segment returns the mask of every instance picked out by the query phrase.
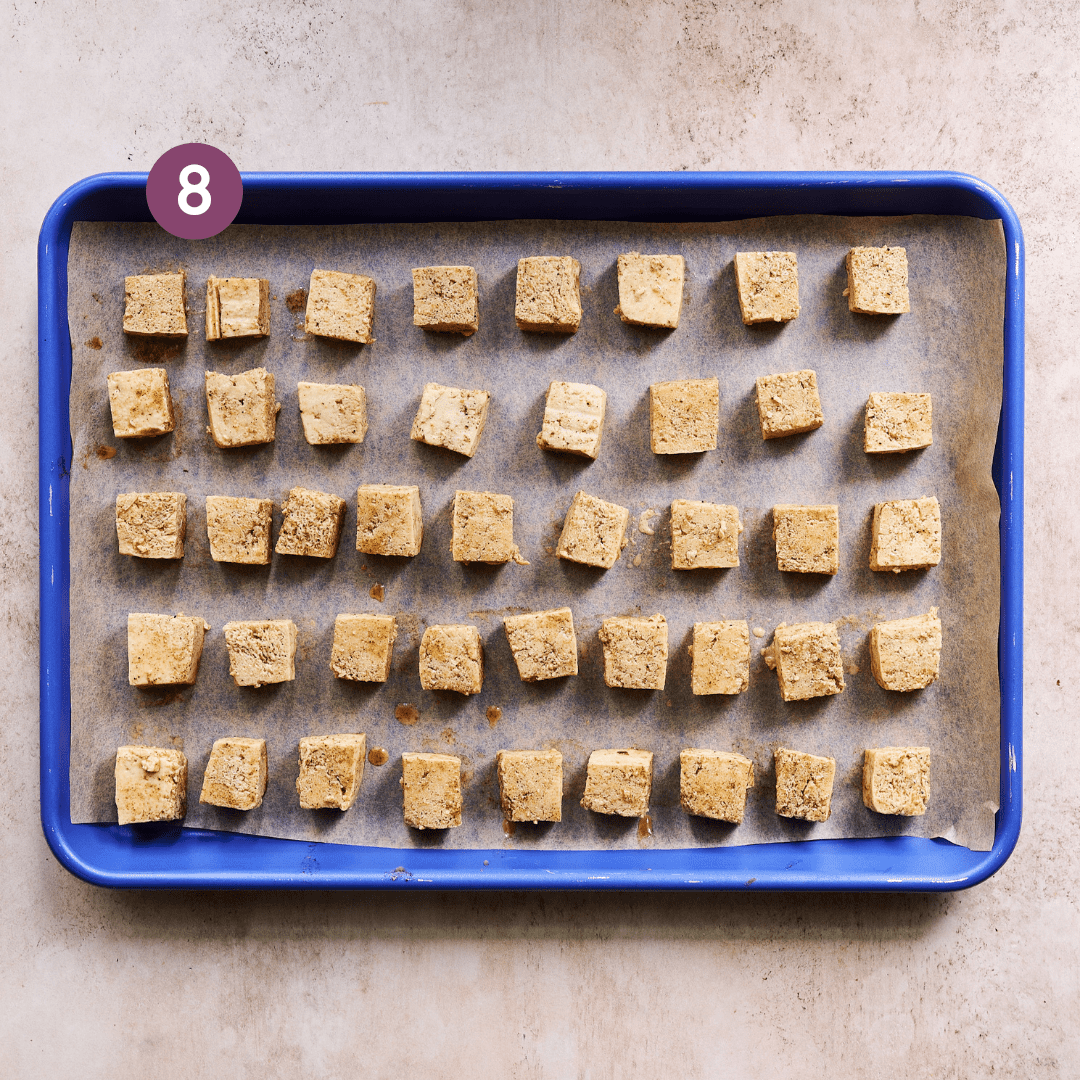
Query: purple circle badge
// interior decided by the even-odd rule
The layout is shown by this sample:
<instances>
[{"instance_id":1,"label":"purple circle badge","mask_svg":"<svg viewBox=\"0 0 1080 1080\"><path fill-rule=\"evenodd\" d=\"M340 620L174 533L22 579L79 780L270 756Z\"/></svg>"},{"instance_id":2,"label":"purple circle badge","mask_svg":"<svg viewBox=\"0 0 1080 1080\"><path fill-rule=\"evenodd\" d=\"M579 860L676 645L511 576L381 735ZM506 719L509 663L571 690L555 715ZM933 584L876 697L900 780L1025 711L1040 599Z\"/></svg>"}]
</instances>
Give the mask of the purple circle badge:
<instances>
[{"instance_id":1,"label":"purple circle badge","mask_svg":"<svg viewBox=\"0 0 1080 1080\"><path fill-rule=\"evenodd\" d=\"M185 239L205 239L220 233L233 222L240 208L243 196L243 185L239 171L228 155L212 146L200 143L186 143L172 148L159 157L150 171L146 187L147 202L154 219L169 233Z\"/></svg>"}]
</instances>

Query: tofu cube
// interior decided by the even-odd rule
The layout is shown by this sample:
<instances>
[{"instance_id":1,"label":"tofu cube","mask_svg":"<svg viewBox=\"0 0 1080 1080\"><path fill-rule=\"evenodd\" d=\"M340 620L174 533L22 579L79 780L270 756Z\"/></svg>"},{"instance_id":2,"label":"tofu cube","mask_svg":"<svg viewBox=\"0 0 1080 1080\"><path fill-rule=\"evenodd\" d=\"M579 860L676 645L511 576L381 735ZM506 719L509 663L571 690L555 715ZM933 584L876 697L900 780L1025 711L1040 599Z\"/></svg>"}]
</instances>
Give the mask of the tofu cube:
<instances>
[{"instance_id":1,"label":"tofu cube","mask_svg":"<svg viewBox=\"0 0 1080 1080\"><path fill-rule=\"evenodd\" d=\"M346 811L353 805L358 795L363 777L366 751L366 734L345 733L300 738L299 744L299 773L295 784L302 809L335 809Z\"/></svg>"},{"instance_id":2,"label":"tofu cube","mask_svg":"<svg viewBox=\"0 0 1080 1080\"><path fill-rule=\"evenodd\" d=\"M549 386L541 431L537 436L537 445L542 449L566 452L587 457L595 460L599 452L606 410L607 396L605 391L594 385L552 381Z\"/></svg>"},{"instance_id":3,"label":"tofu cube","mask_svg":"<svg viewBox=\"0 0 1080 1080\"><path fill-rule=\"evenodd\" d=\"M691 649L692 663L692 693L699 696L719 694L732 695L741 693L747 689L749 684L750 641L748 623L744 620L724 620L716 622L698 622L694 623Z\"/></svg>"},{"instance_id":4,"label":"tofu cube","mask_svg":"<svg viewBox=\"0 0 1080 1080\"><path fill-rule=\"evenodd\" d=\"M775 545L778 570L786 572L836 574L839 568L839 522L837 505L805 505L780 504L773 507L773 538Z\"/></svg>"},{"instance_id":5,"label":"tofu cube","mask_svg":"<svg viewBox=\"0 0 1080 1080\"><path fill-rule=\"evenodd\" d=\"M763 440L767 440L801 433L821 427L824 421L815 372L811 369L759 377L756 381L756 397Z\"/></svg>"},{"instance_id":6,"label":"tofu cube","mask_svg":"<svg viewBox=\"0 0 1080 1080\"><path fill-rule=\"evenodd\" d=\"M719 417L719 397L718 378L709 378L658 383L650 385L650 443L652 451L657 454L677 454L705 452L716 448Z\"/></svg>"},{"instance_id":7,"label":"tofu cube","mask_svg":"<svg viewBox=\"0 0 1080 1080\"><path fill-rule=\"evenodd\" d=\"M226 737L215 741L205 770L199 803L240 810L252 810L261 806L266 789L268 776L266 741L260 738Z\"/></svg>"},{"instance_id":8,"label":"tofu cube","mask_svg":"<svg viewBox=\"0 0 1080 1080\"><path fill-rule=\"evenodd\" d=\"M490 395L487 391L452 388L429 382L424 388L420 404L412 426L410 437L416 441L454 451L470 458L474 455L486 422Z\"/></svg>"},{"instance_id":9,"label":"tofu cube","mask_svg":"<svg viewBox=\"0 0 1080 1080\"><path fill-rule=\"evenodd\" d=\"M265 337L270 333L269 279L253 278L219 278L211 276L207 283L206 310L206 341L243 337Z\"/></svg>"},{"instance_id":10,"label":"tofu cube","mask_svg":"<svg viewBox=\"0 0 1080 1080\"><path fill-rule=\"evenodd\" d=\"M419 669L421 684L425 690L450 690L466 695L480 693L483 682L483 650L478 628L472 625L432 625L424 631L419 650Z\"/></svg>"},{"instance_id":11,"label":"tofu cube","mask_svg":"<svg viewBox=\"0 0 1080 1080\"><path fill-rule=\"evenodd\" d=\"M367 429L366 397L364 388L359 385L298 382L299 407L305 439L311 445L326 445L347 443L358 444L363 442Z\"/></svg>"},{"instance_id":12,"label":"tofu cube","mask_svg":"<svg viewBox=\"0 0 1080 1080\"><path fill-rule=\"evenodd\" d=\"M870 314L897 314L910 312L906 248L885 246L880 248L856 247L850 249L846 257L848 287L845 291L851 312Z\"/></svg>"},{"instance_id":13,"label":"tofu cube","mask_svg":"<svg viewBox=\"0 0 1080 1080\"><path fill-rule=\"evenodd\" d=\"M774 754L776 781L776 813L780 816L818 822L826 821L831 813L831 798L836 766L835 759L828 757L821 757L780 747Z\"/></svg>"},{"instance_id":14,"label":"tofu cube","mask_svg":"<svg viewBox=\"0 0 1080 1080\"><path fill-rule=\"evenodd\" d=\"M685 270L684 258L680 255L644 255L634 252L619 255L617 263L619 302L617 312L625 323L660 328L677 328L681 311Z\"/></svg>"},{"instance_id":15,"label":"tofu cube","mask_svg":"<svg viewBox=\"0 0 1080 1080\"><path fill-rule=\"evenodd\" d=\"M274 441L277 413L280 407L275 400L274 375L262 368L255 368L232 376L206 371L205 381L210 433L215 444L223 449L268 443Z\"/></svg>"},{"instance_id":16,"label":"tofu cube","mask_svg":"<svg viewBox=\"0 0 1080 1080\"><path fill-rule=\"evenodd\" d=\"M185 273L138 275L125 277L125 312L123 320L123 332L133 336L181 338L188 335L185 308Z\"/></svg>"},{"instance_id":17,"label":"tofu cube","mask_svg":"<svg viewBox=\"0 0 1080 1080\"><path fill-rule=\"evenodd\" d=\"M230 660L230 674L238 686L259 687L266 684L286 682L295 680L295 660L297 629L291 620L253 620L227 622L223 629Z\"/></svg>"},{"instance_id":18,"label":"tofu cube","mask_svg":"<svg viewBox=\"0 0 1080 1080\"><path fill-rule=\"evenodd\" d=\"M206 496L206 522L211 554L213 561L265 566L271 562L270 538L273 507L273 500L225 496Z\"/></svg>"},{"instance_id":19,"label":"tofu cube","mask_svg":"<svg viewBox=\"0 0 1080 1080\"><path fill-rule=\"evenodd\" d=\"M157 559L178 559L184 556L183 544L186 531L186 494L174 492L150 492L146 493L129 493L118 495L116 501L116 524L120 554Z\"/></svg>"},{"instance_id":20,"label":"tofu cube","mask_svg":"<svg viewBox=\"0 0 1080 1080\"><path fill-rule=\"evenodd\" d=\"M811 622L789 625L782 624L776 628L770 656L766 658L770 666L776 666L782 698L786 701L802 700L841 693L845 688L842 660L837 629L835 623Z\"/></svg>"},{"instance_id":21,"label":"tofu cube","mask_svg":"<svg viewBox=\"0 0 1080 1080\"><path fill-rule=\"evenodd\" d=\"M629 509L579 491L574 497L565 518L556 551L558 558L607 569L615 564L625 543L624 536L629 517Z\"/></svg>"},{"instance_id":22,"label":"tofu cube","mask_svg":"<svg viewBox=\"0 0 1080 1080\"><path fill-rule=\"evenodd\" d=\"M175 430L175 419L167 372L159 368L147 368L131 371L109 373L107 380L114 436L120 438L153 437Z\"/></svg>"},{"instance_id":23,"label":"tofu cube","mask_svg":"<svg viewBox=\"0 0 1080 1080\"><path fill-rule=\"evenodd\" d=\"M181 750L140 745L127 745L117 748L114 772L115 784L115 798L119 825L181 819L186 815L187 793L187 758Z\"/></svg>"},{"instance_id":24,"label":"tofu cube","mask_svg":"<svg viewBox=\"0 0 1080 1080\"><path fill-rule=\"evenodd\" d=\"M501 807L506 821L519 822L561 821L562 783L562 755L556 750L498 750L496 757Z\"/></svg>"},{"instance_id":25,"label":"tofu cube","mask_svg":"<svg viewBox=\"0 0 1080 1080\"><path fill-rule=\"evenodd\" d=\"M666 620L661 614L650 617L620 617L603 620L598 636L603 646L605 682L607 686L637 689L662 690L665 686L668 655L668 636Z\"/></svg>"},{"instance_id":26,"label":"tofu cube","mask_svg":"<svg viewBox=\"0 0 1080 1080\"><path fill-rule=\"evenodd\" d=\"M578 660L577 645L572 613L569 607L504 617L506 635L522 681L534 682L578 674Z\"/></svg>"},{"instance_id":27,"label":"tofu cube","mask_svg":"<svg viewBox=\"0 0 1080 1080\"><path fill-rule=\"evenodd\" d=\"M205 633L209 626L200 618L180 614L176 616L142 613L128 613L128 674L130 686L143 686L193 684L196 679Z\"/></svg>"},{"instance_id":28,"label":"tofu cube","mask_svg":"<svg viewBox=\"0 0 1080 1080\"><path fill-rule=\"evenodd\" d=\"M510 496L491 493L457 490L453 504L452 543L452 556L455 561L500 564L512 561L521 565L528 565L513 540L513 500Z\"/></svg>"},{"instance_id":29,"label":"tofu cube","mask_svg":"<svg viewBox=\"0 0 1080 1080\"><path fill-rule=\"evenodd\" d=\"M635 749L593 750L588 760L586 786L580 805L586 809L599 813L629 817L642 817L648 813L653 771L653 756L652 752Z\"/></svg>"},{"instance_id":30,"label":"tofu cube","mask_svg":"<svg viewBox=\"0 0 1080 1080\"><path fill-rule=\"evenodd\" d=\"M515 318L518 328L525 331L544 332L573 333L579 328L582 315L580 296L580 263L572 257L543 256L519 259L517 272Z\"/></svg>"},{"instance_id":31,"label":"tofu cube","mask_svg":"<svg viewBox=\"0 0 1080 1080\"><path fill-rule=\"evenodd\" d=\"M479 323L478 304L478 282L476 270L470 266L436 266L412 269L414 292L414 325L433 331L454 332L469 336L476 332Z\"/></svg>"},{"instance_id":32,"label":"tofu cube","mask_svg":"<svg viewBox=\"0 0 1080 1080\"><path fill-rule=\"evenodd\" d=\"M932 410L931 395L927 393L870 393L866 407L864 433L864 451L869 454L897 453L932 446Z\"/></svg>"},{"instance_id":33,"label":"tofu cube","mask_svg":"<svg viewBox=\"0 0 1080 1080\"><path fill-rule=\"evenodd\" d=\"M336 495L297 487L291 489L283 507L283 519L275 549L278 554L331 558L336 554L346 502Z\"/></svg>"},{"instance_id":34,"label":"tofu cube","mask_svg":"<svg viewBox=\"0 0 1080 1080\"><path fill-rule=\"evenodd\" d=\"M736 506L679 499L671 503L672 537L672 569L727 568L739 566L738 539L743 527Z\"/></svg>"},{"instance_id":35,"label":"tofu cube","mask_svg":"<svg viewBox=\"0 0 1080 1080\"><path fill-rule=\"evenodd\" d=\"M374 341L372 331L376 285L372 278L362 275L315 269L310 278L304 328L306 333L333 339L358 343L370 343Z\"/></svg>"},{"instance_id":36,"label":"tofu cube","mask_svg":"<svg viewBox=\"0 0 1080 1080\"><path fill-rule=\"evenodd\" d=\"M423 526L419 488L415 486L402 486L374 484L360 486L357 491L357 551L367 554L413 557L420 552L423 534Z\"/></svg>"},{"instance_id":37,"label":"tofu cube","mask_svg":"<svg viewBox=\"0 0 1080 1080\"><path fill-rule=\"evenodd\" d=\"M736 824L741 823L744 818L747 790L755 785L753 763L743 755L719 751L689 748L680 752L680 801L683 810L690 814Z\"/></svg>"},{"instance_id":38,"label":"tofu cube","mask_svg":"<svg viewBox=\"0 0 1080 1080\"><path fill-rule=\"evenodd\" d=\"M354 681L385 682L389 677L394 643L397 635L396 620L391 616L368 614L338 614L335 621L331 661L331 669L337 678Z\"/></svg>"},{"instance_id":39,"label":"tofu cube","mask_svg":"<svg viewBox=\"0 0 1080 1080\"><path fill-rule=\"evenodd\" d=\"M462 796L461 791L460 758L450 755L426 753L403 753L402 758L403 773L401 783L403 789L404 819L406 825L420 830L453 828L461 825Z\"/></svg>"},{"instance_id":40,"label":"tofu cube","mask_svg":"<svg viewBox=\"0 0 1080 1080\"><path fill-rule=\"evenodd\" d=\"M938 678L942 643L942 626L935 607L926 614L877 624L872 627L869 640L872 673L882 689L896 691L910 691L925 688Z\"/></svg>"},{"instance_id":41,"label":"tofu cube","mask_svg":"<svg viewBox=\"0 0 1080 1080\"><path fill-rule=\"evenodd\" d=\"M938 565L941 558L941 522L939 502L933 496L912 500L896 500L876 504L874 508L869 566L871 570L900 572L905 570L922 569Z\"/></svg>"},{"instance_id":42,"label":"tofu cube","mask_svg":"<svg viewBox=\"0 0 1080 1080\"><path fill-rule=\"evenodd\" d=\"M862 793L864 804L867 808L878 813L902 816L920 816L926 813L929 797L930 747L885 747L865 750L862 778Z\"/></svg>"},{"instance_id":43,"label":"tofu cube","mask_svg":"<svg viewBox=\"0 0 1080 1080\"><path fill-rule=\"evenodd\" d=\"M800 312L796 252L738 252L733 259L742 321L747 325L765 322L784 322L794 320Z\"/></svg>"}]
</instances>

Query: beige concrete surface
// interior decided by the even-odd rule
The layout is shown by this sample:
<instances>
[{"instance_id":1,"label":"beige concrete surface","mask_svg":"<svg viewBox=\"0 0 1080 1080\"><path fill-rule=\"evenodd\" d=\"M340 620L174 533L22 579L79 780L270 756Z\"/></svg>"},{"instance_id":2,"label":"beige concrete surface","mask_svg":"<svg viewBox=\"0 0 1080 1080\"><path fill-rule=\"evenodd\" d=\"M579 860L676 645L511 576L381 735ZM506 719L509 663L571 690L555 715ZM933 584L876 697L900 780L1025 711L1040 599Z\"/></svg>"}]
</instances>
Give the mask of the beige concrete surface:
<instances>
[{"instance_id":1,"label":"beige concrete surface","mask_svg":"<svg viewBox=\"0 0 1080 1080\"><path fill-rule=\"evenodd\" d=\"M1077 732L1080 530L1076 464L1080 450L1078 215L1080 20L1067 0L826 3L820 2L472 2L141 3L12 0L0 16L0 373L0 558L5 660L0 669L0 1077L382 1077L386 1076L543 1078L736 1077L1080 1077ZM38 826L35 241L43 214L66 185L97 170L146 169L164 149L188 139L215 143L246 169L577 169L954 168L979 175L999 188L1020 212L1028 243L1026 822L1015 856L993 880L965 894L935 897L123 894L101 891L71 878L50 855Z\"/></svg>"}]
</instances>

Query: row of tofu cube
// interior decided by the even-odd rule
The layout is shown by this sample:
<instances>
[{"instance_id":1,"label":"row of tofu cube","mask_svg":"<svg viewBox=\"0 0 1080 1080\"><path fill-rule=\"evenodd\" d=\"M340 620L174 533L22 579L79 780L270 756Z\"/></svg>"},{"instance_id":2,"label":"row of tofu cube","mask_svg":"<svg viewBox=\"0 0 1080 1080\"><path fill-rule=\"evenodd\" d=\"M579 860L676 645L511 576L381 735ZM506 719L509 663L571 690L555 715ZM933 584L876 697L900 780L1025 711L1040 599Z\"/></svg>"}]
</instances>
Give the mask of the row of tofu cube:
<instances>
[{"instance_id":1,"label":"row of tofu cube","mask_svg":"<svg viewBox=\"0 0 1080 1080\"><path fill-rule=\"evenodd\" d=\"M518 260L514 321L522 331L575 333L581 325L580 262L571 256L537 256ZM616 310L623 322L648 327L676 329L683 301L685 263L682 255L650 255L633 252L617 256L619 305ZM346 342L371 343L376 283L367 275L315 268L311 274L305 312L305 332ZM733 260L740 311L744 324L795 320L800 310L796 252L736 252ZM413 269L414 325L429 330L471 335L479 329L478 276L472 266L436 266ZM854 247L846 255L848 307L853 313L894 315L910 311L906 249L899 247ZM210 276L206 288L205 331L207 340L268 336L270 330L269 279ZM187 337L185 273L126 276L123 331L138 336Z\"/></svg>"},{"instance_id":2,"label":"row of tofu cube","mask_svg":"<svg viewBox=\"0 0 1080 1080\"><path fill-rule=\"evenodd\" d=\"M128 744L117 749L115 768L115 798L120 824L182 819L186 814L187 758L181 750ZM296 788L301 808L350 810L359 795L365 766L366 734L335 734L300 738ZM754 763L741 754L689 747L680 752L680 803L688 814L738 824L744 819L747 790L754 785ZM558 822L562 820L563 760L558 750L499 750L496 756L501 808L506 822ZM404 824L417 829L446 829L462 825L461 758L435 753L405 753L401 756ZM866 807L878 813L907 816L924 815L929 802L929 747L886 747L865 749L861 791ZM653 752L628 748L594 750L590 755L581 807L600 814L645 818L649 812L653 775ZM199 803L246 811L262 805L268 777L266 740L259 738L229 737L215 741L204 772ZM774 753L777 815L821 822L830 816L836 759L779 747Z\"/></svg>"},{"instance_id":3,"label":"row of tofu cube","mask_svg":"<svg viewBox=\"0 0 1080 1080\"><path fill-rule=\"evenodd\" d=\"M128 682L134 686L194 684L208 625L198 616L147 613L128 614ZM778 626L763 658L777 673L782 699L792 701L839 694L846 688L837 624L821 621ZM926 688L939 676L943 629L935 607L929 613L875 624L868 633L872 672L882 689L901 692ZM603 620L597 635L602 646L606 686L659 691L665 688L669 655L667 622L662 614L645 617L614 617ZM535 682L578 675L578 645L570 607L504 617L504 630L522 682ZM239 687L255 687L294 680L298 631L292 619L229 621L223 628L231 676ZM745 619L694 623L690 653L692 660L691 684L694 695L739 694L749 688L750 630ZM449 690L468 696L482 692L484 677L484 650L478 626L470 624L428 625L420 642L418 663L421 686L426 690ZM384 682L389 678L397 627L394 616L377 614L338 614L335 620L330 666L336 678L362 682Z\"/></svg>"},{"instance_id":4,"label":"row of tofu cube","mask_svg":"<svg viewBox=\"0 0 1080 1080\"><path fill-rule=\"evenodd\" d=\"M937 566L941 557L941 509L936 496L886 501L874 505L869 565L872 570L898 572ZM674 570L739 567L739 537L744 529L737 506L677 498L671 504L671 559ZM529 565L514 540L514 501L510 494L457 490L452 505L452 558L458 562ZM182 559L187 525L187 495L179 492L129 492L116 496L115 517L120 554L153 559ZM424 534L419 487L375 484L358 487L356 549L363 554L413 557L419 554ZM774 541L779 571L836 574L839 569L839 505L813 505L779 504L772 508ZM206 496L206 525L211 555L214 561L263 565L270 563L273 500L232 496ZM554 554L561 559L606 569L613 566L625 545L631 510L579 490L568 507ZM295 487L282 505L282 522L273 552L287 555L332 558L337 551L346 508L345 500L334 494ZM643 532L654 533L646 512L638 524Z\"/></svg>"},{"instance_id":5,"label":"row of tofu cube","mask_svg":"<svg viewBox=\"0 0 1080 1080\"><path fill-rule=\"evenodd\" d=\"M275 400L275 375L261 367L231 375L206 371L205 382L209 434L219 448L237 448L274 442L280 403ZM650 386L650 447L655 454L701 453L716 449L719 429L719 379L713 377L656 383ZM424 386L410 432L410 439L471 457L475 454L487 420L491 394L484 389L466 389L429 383ZM608 405L606 391L596 385L554 381L549 384L541 430L535 439L539 448L597 459ZM107 380L114 436L121 439L155 437L175 430L176 421L166 369L144 368L108 373ZM311 445L362 443L368 430L366 391L361 385L298 382L297 397L305 439ZM932 445L932 405L930 393L876 392L869 396L865 411L864 448L867 453L890 455ZM815 430L825 423L815 370L807 369L756 378L757 411L763 439L768 440Z\"/></svg>"}]
</instances>

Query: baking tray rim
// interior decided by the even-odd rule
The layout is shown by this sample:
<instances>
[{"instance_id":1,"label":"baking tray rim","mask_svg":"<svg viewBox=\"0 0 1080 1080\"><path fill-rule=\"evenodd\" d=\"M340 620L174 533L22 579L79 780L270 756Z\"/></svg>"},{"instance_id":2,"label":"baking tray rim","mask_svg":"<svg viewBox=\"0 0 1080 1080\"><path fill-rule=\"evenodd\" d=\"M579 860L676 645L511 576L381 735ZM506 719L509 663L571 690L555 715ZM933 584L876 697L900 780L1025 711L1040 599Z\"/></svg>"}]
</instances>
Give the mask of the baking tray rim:
<instances>
[{"instance_id":1,"label":"baking tray rim","mask_svg":"<svg viewBox=\"0 0 1080 1080\"><path fill-rule=\"evenodd\" d=\"M244 202L236 223L305 224L529 218L672 221L715 221L804 213L875 216L946 213L1002 220L1006 251L1003 394L992 473L1001 501L999 660L1001 752L999 807L992 849L978 853L943 840L909 837L823 840L710 848L603 851L393 849L326 844L167 826L129 826L71 823L69 778L70 730L69 482L72 447L67 410L72 361L67 310L67 259L72 223L77 220L151 221L145 198L146 173L105 173L88 177L67 188L44 218L38 245L40 625L40 793L42 826L48 845L62 865L79 878L99 886L153 888L703 889L707 890L951 891L971 887L998 871L1017 845L1022 816L1022 670L1024 357L1024 239L1017 213L996 189L967 173L939 172L243 173Z\"/></svg>"}]
</instances>

